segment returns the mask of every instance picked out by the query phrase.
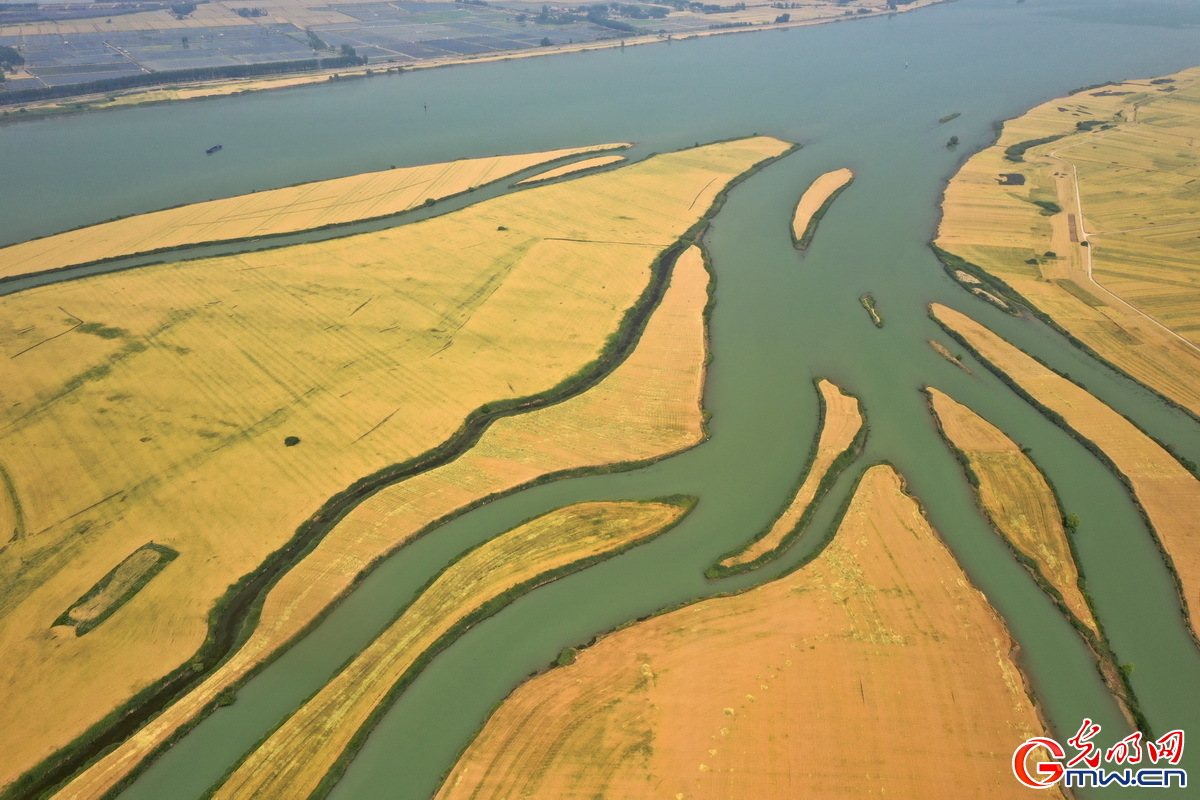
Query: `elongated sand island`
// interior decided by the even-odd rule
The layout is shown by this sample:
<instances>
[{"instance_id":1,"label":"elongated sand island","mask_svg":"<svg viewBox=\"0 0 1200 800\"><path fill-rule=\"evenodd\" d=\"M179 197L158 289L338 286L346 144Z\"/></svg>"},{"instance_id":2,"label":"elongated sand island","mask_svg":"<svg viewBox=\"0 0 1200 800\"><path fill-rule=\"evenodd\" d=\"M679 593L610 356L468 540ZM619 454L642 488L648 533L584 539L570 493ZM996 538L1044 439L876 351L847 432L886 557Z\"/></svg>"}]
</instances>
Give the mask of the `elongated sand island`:
<instances>
[{"instance_id":1,"label":"elongated sand island","mask_svg":"<svg viewBox=\"0 0 1200 800\"><path fill-rule=\"evenodd\" d=\"M970 317L940 304L932 305L933 318L970 349L996 373L1049 417L1100 456L1129 487L1179 584L1180 599L1194 638L1200 627L1200 528L1194 523L1200 511L1200 481L1160 445L1125 418L1072 381L1062 377Z\"/></svg>"},{"instance_id":2,"label":"elongated sand island","mask_svg":"<svg viewBox=\"0 0 1200 800\"><path fill-rule=\"evenodd\" d=\"M255 749L211 796L216 800L306 797L336 777L339 762L352 756L354 743L360 743L397 691L453 636L538 585L625 550L662 532L684 514L688 506L660 502L638 503L581 503L538 517L471 550L446 569L364 651Z\"/></svg>"},{"instance_id":3,"label":"elongated sand island","mask_svg":"<svg viewBox=\"0 0 1200 800\"><path fill-rule=\"evenodd\" d=\"M1016 792L1010 766L1013 743L1045 732L1012 654L1012 640L996 613L968 581L892 468L880 465L866 472L832 541L814 560L791 574L735 596L707 600L628 627L579 652L576 662L526 682L497 710L445 780L436 799L523 797L702 798L729 800L786 797L1013 797Z\"/></svg>"},{"instance_id":4,"label":"elongated sand island","mask_svg":"<svg viewBox=\"0 0 1200 800\"><path fill-rule=\"evenodd\" d=\"M792 225L792 236L794 245L799 249L806 248L811 242L815 234L818 224L839 194L853 181L854 173L848 168L843 168L822 174L807 188L800 198L794 211Z\"/></svg>"},{"instance_id":5,"label":"elongated sand island","mask_svg":"<svg viewBox=\"0 0 1200 800\"><path fill-rule=\"evenodd\" d=\"M323 228L394 215L492 183L531 167L588 153L629 147L626 142L536 153L460 160L446 163L385 170L244 195L142 214L0 248L0 278L65 268L74 265L174 249L197 244L242 240Z\"/></svg>"},{"instance_id":6,"label":"elongated sand island","mask_svg":"<svg viewBox=\"0 0 1200 800\"><path fill-rule=\"evenodd\" d=\"M730 183L757 165L790 151L788 143L758 136L659 156L620 169L499 197L447 215L388 230L273 250L138 269L27 291L5 299L0 322L0 347L18 371L4 392L0 446L21 531L0 550L2 675L3 782L38 780L89 742L75 739L145 689L203 674L219 656L205 656L210 611L226 608L241 581L274 581L297 555L327 534L331 521L373 490L448 462L469 448L491 412L544 407L595 385L634 345L669 284L670 266ZM367 565L447 513L552 471L661 456L697 440L668 432L628 448L619 441L600 453L531 454L529 465L464 491L399 532L385 529L315 599L309 613L317 614ZM172 579L154 578L85 637L53 622L128 555L151 540L180 553L168 567ZM690 301L693 344L703 352L702 302ZM694 408L697 374L685 358L684 367ZM250 662L267 656L298 629L292 628Z\"/></svg>"},{"instance_id":7,"label":"elongated sand island","mask_svg":"<svg viewBox=\"0 0 1200 800\"><path fill-rule=\"evenodd\" d=\"M701 442L703 435L702 395L707 351L704 314L709 283L699 249L692 247L681 256L673 270L669 288L632 354L595 387L564 402L496 421L475 446L450 463L385 488L351 510L296 567L283 576L264 601L260 620L248 641L197 688L165 710L139 733L89 768L57 795L63 798L100 798L245 675L283 648L338 597L351 588L356 577L375 560L430 529L440 521L490 498L554 474L661 458Z\"/></svg>"},{"instance_id":8,"label":"elongated sand island","mask_svg":"<svg viewBox=\"0 0 1200 800\"><path fill-rule=\"evenodd\" d=\"M1200 415L1200 195L1200 167L1188 144L1200 136L1200 67L1172 76L1093 87L1046 103L1004 124L998 143L972 157L947 186L936 243L948 270L977 294L1006 297L1029 306L1100 357L1195 415Z\"/></svg>"},{"instance_id":9,"label":"elongated sand island","mask_svg":"<svg viewBox=\"0 0 1200 800\"><path fill-rule=\"evenodd\" d=\"M717 577L754 568L769 561L780 553L801 533L815 504L862 448L866 434L865 420L857 398L845 392L830 381L823 379L817 382L820 411L818 435L801 479L794 494L774 521L757 537L737 551L721 559L709 572L709 577Z\"/></svg>"}]
</instances>

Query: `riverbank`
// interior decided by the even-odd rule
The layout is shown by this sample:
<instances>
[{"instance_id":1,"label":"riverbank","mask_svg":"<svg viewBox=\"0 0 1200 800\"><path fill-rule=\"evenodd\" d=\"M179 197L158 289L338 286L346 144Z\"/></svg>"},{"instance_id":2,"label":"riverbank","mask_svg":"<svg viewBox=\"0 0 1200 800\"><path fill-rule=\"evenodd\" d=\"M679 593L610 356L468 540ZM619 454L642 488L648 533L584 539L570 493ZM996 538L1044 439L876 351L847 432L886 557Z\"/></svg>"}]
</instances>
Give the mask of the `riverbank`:
<instances>
[{"instance_id":1,"label":"riverbank","mask_svg":"<svg viewBox=\"0 0 1200 800\"><path fill-rule=\"evenodd\" d=\"M862 13L785 22L748 24L735 27L690 31L677 38L670 34L656 34L580 42L470 56L451 56L399 63L378 63L356 68L337 68L259 78L198 81L160 87L90 93L67 98L15 104L0 111L0 125L28 120L92 112L217 98L338 81L362 79L395 78L406 72L523 59L543 56L625 48L657 43L676 44L694 39L717 35L783 30L905 13L954 0L914 0L906 5Z\"/></svg>"}]
</instances>

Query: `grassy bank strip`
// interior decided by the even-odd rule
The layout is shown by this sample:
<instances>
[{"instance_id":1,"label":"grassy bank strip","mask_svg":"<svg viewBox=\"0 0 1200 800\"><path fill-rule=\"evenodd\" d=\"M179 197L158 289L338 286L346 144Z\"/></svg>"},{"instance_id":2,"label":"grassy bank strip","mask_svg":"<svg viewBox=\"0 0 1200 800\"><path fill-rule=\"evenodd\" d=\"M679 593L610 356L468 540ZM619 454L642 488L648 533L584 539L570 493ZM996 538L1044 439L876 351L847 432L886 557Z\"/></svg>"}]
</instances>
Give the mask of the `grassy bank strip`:
<instances>
[{"instance_id":1,"label":"grassy bank strip","mask_svg":"<svg viewBox=\"0 0 1200 800\"><path fill-rule=\"evenodd\" d=\"M1078 576L1077 586L1096 626L1095 631L1071 610L1061 592L1046 576L1038 563L1017 545L983 502L980 479L972 467L971 457L948 434L934 407L932 395L928 387L922 387L928 409L937 430L947 448L959 464L970 487L975 505L1018 562L1026 569L1039 587L1049 598L1086 643L1096 660L1097 670L1109 691L1119 703L1128 720L1140 730L1149 733L1149 725L1127 675L1121 670L1087 586L1086 581L1073 536L1069 534L1064 537ZM1042 478L1050 489L1057 514L1063 518L1063 503L1050 477L1026 452L1023 456Z\"/></svg>"},{"instance_id":2,"label":"grassy bank strip","mask_svg":"<svg viewBox=\"0 0 1200 800\"><path fill-rule=\"evenodd\" d=\"M949 335L957 341L1002 382L1054 424L1074 438L1086 449L1095 456L1124 487L1130 499L1143 521L1152 540L1173 580L1184 625L1195 643L1200 647L1200 640L1191 624L1187 599L1179 573L1145 507L1135 491L1132 482L1120 469L1109 455L1091 440L1077 431L1059 414L1042 403L1003 370L982 355L967 338L932 314L931 318ZM1058 375L1066 380L1070 380L1068 376Z\"/></svg>"},{"instance_id":3,"label":"grassy bank strip","mask_svg":"<svg viewBox=\"0 0 1200 800\"><path fill-rule=\"evenodd\" d=\"M958 268L978 278L993 289L993 293L1025 308L1035 317L1064 338L1072 345L1115 373L1149 392L1162 402L1200 423L1200 416L1148 384L1141 381L1108 359L1060 325L1050 316L1001 279L988 272L981 267L941 248L931 241L929 245L949 275L962 285L953 273ZM1012 308L1002 308L1013 316L1021 316L1020 310ZM1193 467L1185 463L1186 467L1194 471ZM972 286L964 285L969 292Z\"/></svg>"},{"instance_id":4,"label":"grassy bank strip","mask_svg":"<svg viewBox=\"0 0 1200 800\"><path fill-rule=\"evenodd\" d=\"M671 268L679 254L697 242L736 185L800 148L796 144L778 156L768 157L734 178L717 194L708 210L674 245L663 251L651 266L651 280L641 298L631 307L598 358L555 388L541 395L482 405L468 416L459 430L443 444L419 456L363 478L328 500L296 533L290 541L266 559L262 565L231 586L209 613L209 637L190 660L94 725L77 740L31 770L0 795L4 799L42 796L103 756L105 750L123 741L169 704L192 689L244 641L256 623L266 595L282 575L315 548L325 534L358 502L384 487L452 461L475 444L493 420L556 404L596 385L631 354L648 319L658 305L669 281ZM653 459L550 473L517 488L487 496L429 524L415 539L451 519L507 494L562 478L631 469L660 459ZM213 703L170 737L118 783L106 796L119 794L155 755L173 744L218 705ZM231 688L235 689L288 649L284 644ZM336 605L336 600L289 643L300 639ZM386 555L365 568L359 577L365 577Z\"/></svg>"},{"instance_id":5,"label":"grassy bank strip","mask_svg":"<svg viewBox=\"0 0 1200 800\"><path fill-rule=\"evenodd\" d=\"M2 464L0 464L0 481L3 485L3 490L8 497L12 508L13 528L11 535L0 548L1 553L8 542L17 540L25 535L26 527L23 507L11 477ZM4 535L6 531L0 531L0 536Z\"/></svg>"},{"instance_id":6,"label":"grassy bank strip","mask_svg":"<svg viewBox=\"0 0 1200 800\"><path fill-rule=\"evenodd\" d=\"M789 228L790 233L794 247L799 250L805 250L811 243L815 235L818 225L840 194L850 186L855 178L851 178L834 190L810 217L802 234L798 238L794 226ZM799 208L804 199L803 194L798 201L793 215Z\"/></svg>"},{"instance_id":7,"label":"grassy bank strip","mask_svg":"<svg viewBox=\"0 0 1200 800\"><path fill-rule=\"evenodd\" d=\"M405 690L434 658L476 624L492 616L521 597L541 586L621 555L670 531L687 517L698 501L694 496L674 495L636 502L643 504L662 504L675 506L683 511L674 520L647 535L608 551L583 558L545 571L491 598L459 619L412 663L358 730L310 795L309 800L324 798L343 775L377 724ZM423 594L461 561L476 551L489 546L492 540L462 553L414 594L414 599ZM212 797L230 775L240 767L242 759L229 770L203 797ZM398 621L408 609L408 605L397 613L392 622ZM353 662L359 654L354 655L343 668ZM269 733L262 741L271 737Z\"/></svg>"},{"instance_id":8,"label":"grassy bank strip","mask_svg":"<svg viewBox=\"0 0 1200 800\"><path fill-rule=\"evenodd\" d=\"M780 540L776 546L749 561L725 566L722 562L740 555L769 534L779 519L791 508L796 496L809 479L818 456L827 417L827 405L819 388L822 378L818 377L812 381L818 397L818 416L817 433L813 438L805 464L789 495L771 521L749 540L717 558L704 572L706 579L715 580L754 570L774 560L784 553L806 530L821 501L844 471L863 451L869 432L869 425L860 400L858 408L862 421L850 445L837 455L821 478L811 499L796 524ZM838 387L841 394L859 400L856 396Z\"/></svg>"},{"instance_id":9,"label":"grassy bank strip","mask_svg":"<svg viewBox=\"0 0 1200 800\"><path fill-rule=\"evenodd\" d=\"M137 549L111 570L54 621L51 626L65 625L74 627L76 636L82 636L99 625L118 610L180 554L168 546L149 543ZM138 574L136 578L98 614L91 619L78 621L72 616L72 611L95 598L107 590L117 578L123 566L143 552L152 552L157 554L157 559Z\"/></svg>"},{"instance_id":10,"label":"grassy bank strip","mask_svg":"<svg viewBox=\"0 0 1200 800\"><path fill-rule=\"evenodd\" d=\"M1037 313L1033 305L1007 283L977 265L943 249L931 241L928 245L933 251L947 274L957 283L972 294L987 301L986 297L979 296L974 290L981 287L964 281L958 277L957 272L962 271L978 279L988 293L999 298L1006 298L1011 303L1016 303ZM1020 316L1020 311L1008 305L1002 305L989 301L996 307L1014 316Z\"/></svg>"},{"instance_id":11,"label":"grassy bank strip","mask_svg":"<svg viewBox=\"0 0 1200 800\"><path fill-rule=\"evenodd\" d=\"M633 143L614 143L607 146L595 146L591 149L570 153L513 171L477 185L455 192L426 199L425 203L394 212L284 231L261 233L248 236L199 241L135 251L31 272L0 276L0 284L37 275L60 273L131 259L180 252L198 248L218 246L235 246L239 244L275 240L285 237L322 232L390 219L400 220L417 212L428 210L434 204L468 195L480 189L501 184L524 172L530 172L568 163L575 160L589 160L594 154L627 150ZM14 243L11 247L101 226L115 222L215 202L238 200L246 195L236 195L229 197L194 203L183 203L139 214L120 216L98 223L88 224ZM357 173L352 175L320 181L296 183L255 193L259 195L366 175L371 173ZM158 261L138 266L151 266L163 263ZM461 159L475 162L482 159ZM331 236L329 240L343 237ZM286 242L279 246L291 246ZM517 189L515 184L508 189ZM0 248L1 255L6 248ZM444 162L448 165L457 162Z\"/></svg>"}]
</instances>

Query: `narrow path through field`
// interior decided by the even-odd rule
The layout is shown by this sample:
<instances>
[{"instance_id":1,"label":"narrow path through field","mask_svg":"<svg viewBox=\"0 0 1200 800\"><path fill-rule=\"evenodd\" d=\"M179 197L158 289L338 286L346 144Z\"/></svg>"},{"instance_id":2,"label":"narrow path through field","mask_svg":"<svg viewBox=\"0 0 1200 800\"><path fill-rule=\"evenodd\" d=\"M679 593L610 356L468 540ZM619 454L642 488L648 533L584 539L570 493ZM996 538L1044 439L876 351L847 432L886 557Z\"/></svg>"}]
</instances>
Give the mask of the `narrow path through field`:
<instances>
[{"instance_id":1,"label":"narrow path through field","mask_svg":"<svg viewBox=\"0 0 1200 800\"><path fill-rule=\"evenodd\" d=\"M1049 152L1046 157L1052 161L1070 168L1071 172L1070 190L1073 198L1064 195L1064 181L1056 179L1056 187L1064 207L1074 206L1079 244L1083 251L1082 261L1083 269L1074 278L1090 285L1104 294L1121 310L1142 317L1172 337L1183 343L1194 352L1200 355L1200 348L1187 339L1152 317L1107 288L1094 277L1092 248L1086 228L1077 165L1059 154L1081 144L1100 138L1109 134L1099 134L1075 143Z\"/></svg>"}]
</instances>

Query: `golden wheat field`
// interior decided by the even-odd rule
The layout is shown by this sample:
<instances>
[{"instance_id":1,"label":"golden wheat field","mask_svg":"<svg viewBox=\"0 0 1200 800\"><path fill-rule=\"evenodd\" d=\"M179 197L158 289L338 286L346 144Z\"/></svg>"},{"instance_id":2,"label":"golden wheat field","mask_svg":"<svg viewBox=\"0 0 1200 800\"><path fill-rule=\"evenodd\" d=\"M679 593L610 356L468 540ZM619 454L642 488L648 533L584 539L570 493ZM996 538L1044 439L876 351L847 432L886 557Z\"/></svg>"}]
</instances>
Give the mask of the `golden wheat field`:
<instances>
[{"instance_id":1,"label":"golden wheat field","mask_svg":"<svg viewBox=\"0 0 1200 800\"><path fill-rule=\"evenodd\" d=\"M1200 244L1200 163L1191 146L1200 134L1200 69L1189 69L1158 83L1131 81L1053 100L1006 124L997 144L972 157L947 187L937 245L1000 278L1107 361L1195 413L1200 413ZM1020 162L1005 159L1006 149L1049 137L1058 138L1023 150ZM1001 174L1022 175L1024 185L1001 185Z\"/></svg>"},{"instance_id":2,"label":"golden wheat field","mask_svg":"<svg viewBox=\"0 0 1200 800\"><path fill-rule=\"evenodd\" d=\"M1144 510L1180 581L1193 636L1200 628L1200 529L1194 523L1200 511L1200 482L1164 449L1122 416L1080 387L1055 373L968 316L935 303L931 308L936 319L967 341L973 349L1042 405L1061 417L1070 428L1105 454L1129 483L1135 498Z\"/></svg>"},{"instance_id":3,"label":"golden wheat field","mask_svg":"<svg viewBox=\"0 0 1200 800\"><path fill-rule=\"evenodd\" d=\"M748 563L782 547L785 538L794 532L808 509L816 499L818 489L836 459L851 447L862 428L864 421L857 398L845 393L830 381L823 379L818 382L822 411L821 425L815 450L806 472L791 500L762 537L752 542L743 551L719 561L720 566L728 568Z\"/></svg>"},{"instance_id":4,"label":"golden wheat field","mask_svg":"<svg viewBox=\"0 0 1200 800\"><path fill-rule=\"evenodd\" d=\"M996 530L1013 547L1036 564L1038 574L1061 594L1064 603L1074 616L1099 636L1096 623L1080 589L1080 578L1062 521L1062 511L1045 477L1020 447L999 429L971 409L931 386L928 390L931 409L944 436L966 459L978 482L973 488L980 505Z\"/></svg>"},{"instance_id":5,"label":"golden wheat field","mask_svg":"<svg viewBox=\"0 0 1200 800\"><path fill-rule=\"evenodd\" d=\"M585 159L560 166L519 181L515 185L519 186L534 184L555 179L560 177L590 170L620 162L625 160L625 156L613 155L601 156Z\"/></svg>"},{"instance_id":6,"label":"golden wheat field","mask_svg":"<svg viewBox=\"0 0 1200 800\"><path fill-rule=\"evenodd\" d=\"M516 690L493 715L447 777L436 800L533 797L576 798L675 798L727 800L798 797L1017 797L1010 770L1011 743L1044 731L1012 653L1012 642L1002 622L938 538L894 470L881 464L867 471L832 541L815 559L797 571L741 594L702 601L620 630L579 652L575 663L534 678Z\"/></svg>"},{"instance_id":7,"label":"golden wheat field","mask_svg":"<svg viewBox=\"0 0 1200 800\"><path fill-rule=\"evenodd\" d=\"M816 215L835 194L843 189L853 180L854 174L849 168L843 168L822 174L807 188L800 198L794 212L792 226L793 240L797 243L807 243L812 236L818 221Z\"/></svg>"},{"instance_id":8,"label":"golden wheat field","mask_svg":"<svg viewBox=\"0 0 1200 800\"><path fill-rule=\"evenodd\" d=\"M416 536L436 521L487 496L521 486L546 474L613 463L642 461L676 452L702 441L702 398L706 345L704 314L709 281L699 249L693 246L678 259L669 287L632 354L594 388L558 404L496 421L475 446L451 463L380 490L349 512L307 557L283 577L266 598L260 620L249 640L203 683L67 785L57 796L58 800L100 798L164 740L301 631L353 584L354 578L377 559Z\"/></svg>"},{"instance_id":9,"label":"golden wheat field","mask_svg":"<svg viewBox=\"0 0 1200 800\"><path fill-rule=\"evenodd\" d=\"M331 496L364 475L423 453L451 436L469 412L485 403L547 392L594 360L647 284L653 259L701 217L727 182L756 163L789 149L776 139L754 138L664 155L611 172L529 190L401 228L271 251L147 268L37 289L4 299L0 343L16 374L0 391L0 450L21 502L28 532L0 552L0 640L7 654L0 668L4 702L0 734L6 755L0 780L9 782L146 685L187 660L205 638L207 610L231 583L263 561ZM179 550L170 581L156 580L85 638L47 636L49 609L65 609L130 551L150 539Z\"/></svg>"},{"instance_id":10,"label":"golden wheat field","mask_svg":"<svg viewBox=\"0 0 1200 800\"><path fill-rule=\"evenodd\" d=\"M257 747L213 795L214 800L272 797L308 797L398 681L413 668L418 659L461 620L492 599L518 589L556 569L623 549L653 536L683 516L684 507L662 503L595 503L570 506L535 519L470 551L440 574L401 615L346 667Z\"/></svg>"},{"instance_id":11,"label":"golden wheat field","mask_svg":"<svg viewBox=\"0 0 1200 800\"><path fill-rule=\"evenodd\" d=\"M493 182L536 165L589 152L629 146L625 142L526 154L480 158L366 173L200 203L120 219L6 247L0 249L0 277L39 272L73 265L195 244L276 235L389 216Z\"/></svg>"}]
</instances>

